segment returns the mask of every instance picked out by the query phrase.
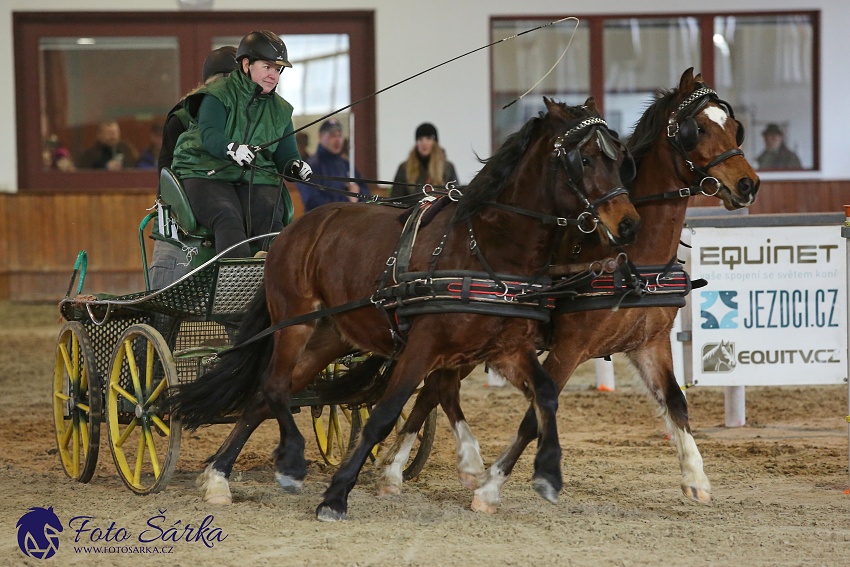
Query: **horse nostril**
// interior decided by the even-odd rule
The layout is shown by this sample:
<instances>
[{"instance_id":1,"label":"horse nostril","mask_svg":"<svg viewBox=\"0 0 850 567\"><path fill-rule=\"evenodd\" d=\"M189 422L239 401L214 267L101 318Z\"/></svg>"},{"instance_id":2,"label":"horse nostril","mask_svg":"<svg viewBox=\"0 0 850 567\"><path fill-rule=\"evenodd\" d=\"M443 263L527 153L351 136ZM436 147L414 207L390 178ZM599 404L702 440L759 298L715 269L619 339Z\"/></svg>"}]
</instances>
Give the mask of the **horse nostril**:
<instances>
[{"instance_id":1,"label":"horse nostril","mask_svg":"<svg viewBox=\"0 0 850 567\"><path fill-rule=\"evenodd\" d=\"M635 240L639 223L633 219L629 218L625 218L619 222L618 226L619 238L620 241L625 244L631 243Z\"/></svg>"},{"instance_id":2,"label":"horse nostril","mask_svg":"<svg viewBox=\"0 0 850 567\"><path fill-rule=\"evenodd\" d=\"M744 196L754 196L758 190L758 183L747 177L739 179L737 186L739 193Z\"/></svg>"}]
</instances>

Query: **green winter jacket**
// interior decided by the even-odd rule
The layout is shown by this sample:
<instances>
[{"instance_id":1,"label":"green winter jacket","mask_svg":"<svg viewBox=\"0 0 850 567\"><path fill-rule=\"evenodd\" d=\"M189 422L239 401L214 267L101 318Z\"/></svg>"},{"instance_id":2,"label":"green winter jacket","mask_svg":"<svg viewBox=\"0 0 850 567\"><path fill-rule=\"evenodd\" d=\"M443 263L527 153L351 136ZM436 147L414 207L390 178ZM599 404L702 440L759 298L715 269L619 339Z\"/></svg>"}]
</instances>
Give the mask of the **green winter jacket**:
<instances>
[{"instance_id":1,"label":"green winter jacket","mask_svg":"<svg viewBox=\"0 0 850 567\"><path fill-rule=\"evenodd\" d=\"M179 137L175 148L172 169L180 179L195 178L214 179L233 183L249 181L250 169L241 167L226 158L227 145L231 142L238 144L261 145L277 139L293 129L291 120L293 107L274 91L268 94L255 95L256 84L245 75L237 71L189 95L184 101L184 107L192 118L188 130ZM300 159L294 137L290 136L282 141L273 143L258 153L253 163L261 168L255 171L253 180L255 184L279 185L280 179L276 174L261 170L282 171L294 160ZM226 112L225 139L217 143L215 148L204 147L198 122L198 112L202 99L208 95L214 97L224 106ZM223 167L211 177L207 172Z\"/></svg>"}]
</instances>

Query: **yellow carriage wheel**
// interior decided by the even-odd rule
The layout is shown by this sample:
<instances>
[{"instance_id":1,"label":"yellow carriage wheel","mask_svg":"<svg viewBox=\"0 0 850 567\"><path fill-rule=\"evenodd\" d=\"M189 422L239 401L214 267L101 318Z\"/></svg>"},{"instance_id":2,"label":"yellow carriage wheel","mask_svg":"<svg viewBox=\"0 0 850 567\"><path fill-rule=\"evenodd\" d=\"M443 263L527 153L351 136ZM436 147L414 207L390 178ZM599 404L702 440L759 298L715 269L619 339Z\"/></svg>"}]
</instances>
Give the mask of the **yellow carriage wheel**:
<instances>
[{"instance_id":1,"label":"yellow carriage wheel","mask_svg":"<svg viewBox=\"0 0 850 567\"><path fill-rule=\"evenodd\" d=\"M352 412L347 406L332 404L327 405L313 406L311 410L313 421L313 427L319 451L325 463L332 466L338 466L345 457L352 438Z\"/></svg>"},{"instance_id":2,"label":"yellow carriage wheel","mask_svg":"<svg viewBox=\"0 0 850 567\"><path fill-rule=\"evenodd\" d=\"M65 474L76 481L87 483L91 480L97 463L99 449L103 394L99 377L97 373L93 351L84 326L80 322L73 321L65 323L60 331L55 358L53 388L53 411L59 457Z\"/></svg>"},{"instance_id":3,"label":"yellow carriage wheel","mask_svg":"<svg viewBox=\"0 0 850 567\"><path fill-rule=\"evenodd\" d=\"M172 354L161 334L148 324L136 324L126 329L113 350L111 369L106 394L106 420L109 442L115 464L124 483L134 492L141 495L158 492L164 489L175 469L180 447L181 427L179 419L170 415L166 401L168 388L176 385L178 375Z\"/></svg>"}]
</instances>

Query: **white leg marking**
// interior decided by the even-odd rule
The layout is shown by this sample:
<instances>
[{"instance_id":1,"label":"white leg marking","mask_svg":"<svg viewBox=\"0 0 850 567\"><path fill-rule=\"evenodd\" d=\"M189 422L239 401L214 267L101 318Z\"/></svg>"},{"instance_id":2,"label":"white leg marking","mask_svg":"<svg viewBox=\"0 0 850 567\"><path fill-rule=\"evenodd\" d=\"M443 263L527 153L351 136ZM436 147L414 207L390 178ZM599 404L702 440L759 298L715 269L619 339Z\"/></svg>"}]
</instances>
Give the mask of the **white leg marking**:
<instances>
[{"instance_id":1,"label":"white leg marking","mask_svg":"<svg viewBox=\"0 0 850 567\"><path fill-rule=\"evenodd\" d=\"M671 443L676 447L682 475L681 487L684 494L689 498L702 503L707 503L711 501L711 488L710 483L703 469L703 460L694 439L691 434L673 424L668 415L666 418L668 429L671 433Z\"/></svg>"},{"instance_id":2,"label":"white leg marking","mask_svg":"<svg viewBox=\"0 0 850 567\"><path fill-rule=\"evenodd\" d=\"M472 511L495 514L500 504L500 494L502 485L507 481L508 477L501 469L498 462L491 466L488 471L486 480L479 488L475 490L471 506Z\"/></svg>"},{"instance_id":3,"label":"white leg marking","mask_svg":"<svg viewBox=\"0 0 850 567\"><path fill-rule=\"evenodd\" d=\"M479 443L472 433L467 421L460 421L455 424L453 431L456 440L457 448L457 469L461 483L465 488L474 489L481 485L486 479L486 475L484 466L480 451Z\"/></svg>"},{"instance_id":4,"label":"white leg marking","mask_svg":"<svg viewBox=\"0 0 850 567\"><path fill-rule=\"evenodd\" d=\"M487 372L487 380L486 384L490 387L504 387L507 383L506 378L493 368L488 367Z\"/></svg>"},{"instance_id":5,"label":"white leg marking","mask_svg":"<svg viewBox=\"0 0 850 567\"><path fill-rule=\"evenodd\" d=\"M379 456L377 466L382 469L379 479L377 491L379 495L384 495L399 494L402 489L404 467L407 463L414 444L417 439L417 433L408 433L402 436L397 436L396 441L390 449Z\"/></svg>"},{"instance_id":6,"label":"white leg marking","mask_svg":"<svg viewBox=\"0 0 850 567\"><path fill-rule=\"evenodd\" d=\"M199 476L196 482L204 492L204 501L211 504L232 504L232 496L229 487L228 481L223 472L214 469L211 463Z\"/></svg>"}]
</instances>

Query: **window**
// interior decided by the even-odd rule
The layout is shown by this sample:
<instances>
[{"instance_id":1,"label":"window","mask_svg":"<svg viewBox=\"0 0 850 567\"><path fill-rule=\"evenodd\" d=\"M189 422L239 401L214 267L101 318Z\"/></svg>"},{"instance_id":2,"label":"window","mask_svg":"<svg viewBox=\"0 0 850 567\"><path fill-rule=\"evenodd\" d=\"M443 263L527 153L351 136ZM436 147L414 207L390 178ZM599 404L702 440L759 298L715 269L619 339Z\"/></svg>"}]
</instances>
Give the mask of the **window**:
<instances>
[{"instance_id":1,"label":"window","mask_svg":"<svg viewBox=\"0 0 850 567\"><path fill-rule=\"evenodd\" d=\"M818 169L818 83L816 59L818 12L797 13L672 15L667 17L650 16L584 17L566 56L534 92L512 107L501 108L536 83L557 60L574 29L568 21L501 44L491 52L492 84L492 139L494 148L541 108L540 94L571 104L579 104L587 94L593 94L608 123L626 137L647 105L652 101L657 91L675 87L683 71L691 66L733 106L748 135L742 148L759 169ZM543 19L492 17L491 30L493 41L551 22ZM783 164L774 154L761 159L770 132L780 131L788 152L793 152L800 161Z\"/></svg>"},{"instance_id":2,"label":"window","mask_svg":"<svg viewBox=\"0 0 850 567\"><path fill-rule=\"evenodd\" d=\"M158 182L156 170L140 168L135 156L150 145L165 116L182 95L198 85L203 60L212 49L225 45L237 45L243 35L251 30L270 29L282 35L294 67L286 70L281 83L282 95L294 105L296 128L375 92L373 12L335 12L264 13L261 18L250 13L220 12L121 12L14 12L13 21L16 69L18 184L20 191L120 191L153 192ZM101 123L114 122L128 148L122 155L124 169L114 171L99 167L85 167L85 150L93 144ZM375 99L368 99L352 110L357 113L357 165L365 176L375 175ZM339 115L345 125L347 115Z\"/></svg>"}]
</instances>

